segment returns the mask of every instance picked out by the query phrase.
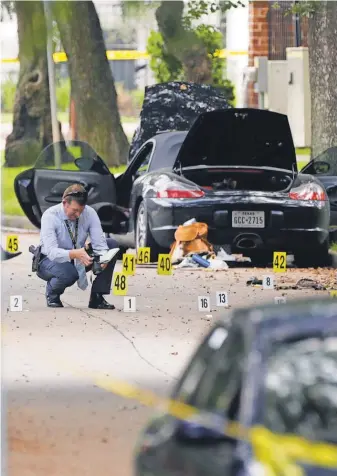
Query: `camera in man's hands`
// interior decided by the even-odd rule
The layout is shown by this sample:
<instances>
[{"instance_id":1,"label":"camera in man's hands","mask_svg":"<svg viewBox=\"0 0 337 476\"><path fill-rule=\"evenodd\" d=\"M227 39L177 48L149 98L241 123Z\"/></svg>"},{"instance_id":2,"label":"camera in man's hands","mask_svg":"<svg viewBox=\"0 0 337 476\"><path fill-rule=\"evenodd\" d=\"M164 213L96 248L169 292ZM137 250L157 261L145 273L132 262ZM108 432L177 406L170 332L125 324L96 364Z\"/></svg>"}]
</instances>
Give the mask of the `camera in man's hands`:
<instances>
[{"instance_id":1,"label":"camera in man's hands","mask_svg":"<svg viewBox=\"0 0 337 476\"><path fill-rule=\"evenodd\" d=\"M94 253L91 243L87 244L89 245L86 245L85 249L88 255L93 259L92 270L93 274L96 275L100 274L103 270L100 263L100 255Z\"/></svg>"}]
</instances>

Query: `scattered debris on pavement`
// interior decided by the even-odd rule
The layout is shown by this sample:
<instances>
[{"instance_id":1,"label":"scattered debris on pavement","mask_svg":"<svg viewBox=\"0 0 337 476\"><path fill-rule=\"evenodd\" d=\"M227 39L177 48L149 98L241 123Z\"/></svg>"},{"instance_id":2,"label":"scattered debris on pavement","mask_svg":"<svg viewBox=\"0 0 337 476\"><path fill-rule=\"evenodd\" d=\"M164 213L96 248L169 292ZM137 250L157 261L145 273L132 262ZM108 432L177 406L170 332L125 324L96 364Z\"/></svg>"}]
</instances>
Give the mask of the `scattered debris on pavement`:
<instances>
[{"instance_id":1,"label":"scattered debris on pavement","mask_svg":"<svg viewBox=\"0 0 337 476\"><path fill-rule=\"evenodd\" d=\"M175 233L175 242L172 244L170 254L172 262L175 268L187 268L191 269L202 268L216 270L227 270L229 267L228 262L234 263L243 262L251 262L250 258L244 257L241 254L237 255L230 255L221 247L214 247L208 240L208 224L198 222L194 219L191 219L178 227Z\"/></svg>"},{"instance_id":2,"label":"scattered debris on pavement","mask_svg":"<svg viewBox=\"0 0 337 476\"><path fill-rule=\"evenodd\" d=\"M311 289L319 291L333 290L337 289L337 280L335 274L330 272L324 269L319 275L318 273L317 279L309 278L302 278L296 281L289 275L278 279L279 282L274 284L274 289L279 290L296 290ZM263 280L258 278L255 276L250 278L246 282L246 286L262 287L263 283Z\"/></svg>"}]
</instances>

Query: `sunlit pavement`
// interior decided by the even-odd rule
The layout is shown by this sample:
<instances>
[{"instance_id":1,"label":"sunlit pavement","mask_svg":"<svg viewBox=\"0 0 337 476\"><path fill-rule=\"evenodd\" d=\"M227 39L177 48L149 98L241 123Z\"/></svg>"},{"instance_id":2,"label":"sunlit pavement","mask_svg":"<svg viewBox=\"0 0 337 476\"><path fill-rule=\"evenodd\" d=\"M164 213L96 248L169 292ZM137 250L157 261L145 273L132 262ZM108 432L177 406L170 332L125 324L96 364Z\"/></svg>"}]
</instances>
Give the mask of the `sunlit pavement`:
<instances>
[{"instance_id":1,"label":"sunlit pavement","mask_svg":"<svg viewBox=\"0 0 337 476\"><path fill-rule=\"evenodd\" d=\"M3 380L7 410L9 476L83 476L90 475L101 476L109 474L108 467L114 476L132 476L132 452L140 429L152 411L136 401L117 396L96 386L96 377L119 379L163 394L167 393L201 337L219 316L227 317L231 309L214 308L216 291L228 291L230 307L254 305L263 301L272 301L275 296L283 295L290 299L323 294L310 289L302 291L267 291L246 286L246 281L253 275L260 277L265 274L273 274L271 269L235 269L223 272L176 270L173 276L158 276L155 269L137 269L135 276L129 278L129 295L136 297L137 313L123 313L123 296L108 296L108 300L116 305L116 311L88 310L89 291L81 291L75 286L67 290L63 297L64 309L50 309L46 307L44 292L45 286L31 271L31 256L28 251L28 245L37 244L38 234L21 234L19 238L22 255L10 261L2 262L2 316ZM317 272L290 270L279 279L284 280L318 276ZM212 304L211 313L198 312L197 296L210 295ZM21 312L11 312L8 307L12 295L23 296L23 308Z\"/></svg>"}]
</instances>

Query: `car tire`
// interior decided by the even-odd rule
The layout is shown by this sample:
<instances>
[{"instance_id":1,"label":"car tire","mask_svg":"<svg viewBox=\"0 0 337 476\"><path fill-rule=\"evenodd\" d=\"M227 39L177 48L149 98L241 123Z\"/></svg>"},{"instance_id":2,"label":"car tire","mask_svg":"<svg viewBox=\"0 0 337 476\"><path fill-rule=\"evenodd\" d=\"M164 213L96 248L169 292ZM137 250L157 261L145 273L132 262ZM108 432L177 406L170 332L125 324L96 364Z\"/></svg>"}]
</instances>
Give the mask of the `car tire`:
<instances>
[{"instance_id":1,"label":"car tire","mask_svg":"<svg viewBox=\"0 0 337 476\"><path fill-rule=\"evenodd\" d=\"M323 267L331 265L331 257L329 253L329 241L327 240L322 244L317 246L309 249L302 250L298 250L294 252L294 259L296 266L301 268L312 267L316 268L319 267Z\"/></svg>"},{"instance_id":2,"label":"car tire","mask_svg":"<svg viewBox=\"0 0 337 476\"><path fill-rule=\"evenodd\" d=\"M146 207L145 203L141 202L138 208L137 213L135 224L135 234L136 250L138 253L138 249L142 247L150 247L150 262L158 262L158 254L167 252L160 247L155 241L152 235L150 230Z\"/></svg>"}]
</instances>

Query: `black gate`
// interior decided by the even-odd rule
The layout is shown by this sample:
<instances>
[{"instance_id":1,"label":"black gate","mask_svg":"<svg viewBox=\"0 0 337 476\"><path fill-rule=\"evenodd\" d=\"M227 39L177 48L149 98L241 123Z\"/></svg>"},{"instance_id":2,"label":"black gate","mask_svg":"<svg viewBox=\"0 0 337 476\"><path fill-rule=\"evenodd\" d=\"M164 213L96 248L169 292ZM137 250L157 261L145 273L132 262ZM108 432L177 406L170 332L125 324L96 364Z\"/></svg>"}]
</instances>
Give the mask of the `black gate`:
<instances>
[{"instance_id":1,"label":"black gate","mask_svg":"<svg viewBox=\"0 0 337 476\"><path fill-rule=\"evenodd\" d=\"M286 47L307 46L307 18L304 18L292 13L291 9L295 2L287 1L281 1L277 2L271 1L268 12L268 36L269 60L286 60Z\"/></svg>"}]
</instances>

